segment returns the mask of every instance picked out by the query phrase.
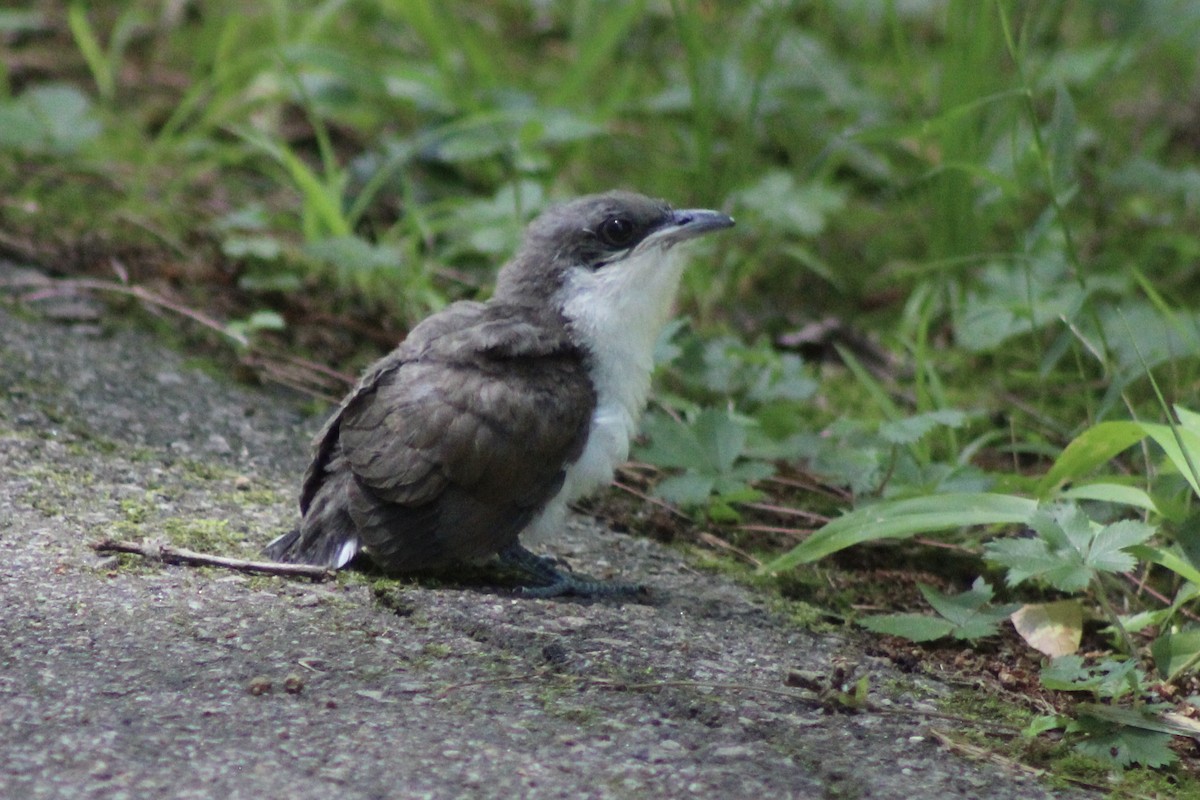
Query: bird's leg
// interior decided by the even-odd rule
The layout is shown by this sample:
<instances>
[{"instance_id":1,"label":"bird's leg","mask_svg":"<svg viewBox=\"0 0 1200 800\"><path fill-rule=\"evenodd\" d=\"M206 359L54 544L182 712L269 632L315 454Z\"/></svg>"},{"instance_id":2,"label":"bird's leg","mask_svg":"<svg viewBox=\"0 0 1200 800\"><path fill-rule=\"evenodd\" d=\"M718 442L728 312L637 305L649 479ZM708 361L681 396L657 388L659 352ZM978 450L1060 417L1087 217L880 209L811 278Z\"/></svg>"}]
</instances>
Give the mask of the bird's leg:
<instances>
[{"instance_id":1,"label":"bird's leg","mask_svg":"<svg viewBox=\"0 0 1200 800\"><path fill-rule=\"evenodd\" d=\"M639 584L601 581L587 578L578 578L555 567L552 559L536 555L522 546L519 542L515 542L497 555L502 563L524 573L534 580L537 585L520 587L519 592L522 596L532 598L546 598L569 595L584 597L606 597L642 594L646 589Z\"/></svg>"}]
</instances>

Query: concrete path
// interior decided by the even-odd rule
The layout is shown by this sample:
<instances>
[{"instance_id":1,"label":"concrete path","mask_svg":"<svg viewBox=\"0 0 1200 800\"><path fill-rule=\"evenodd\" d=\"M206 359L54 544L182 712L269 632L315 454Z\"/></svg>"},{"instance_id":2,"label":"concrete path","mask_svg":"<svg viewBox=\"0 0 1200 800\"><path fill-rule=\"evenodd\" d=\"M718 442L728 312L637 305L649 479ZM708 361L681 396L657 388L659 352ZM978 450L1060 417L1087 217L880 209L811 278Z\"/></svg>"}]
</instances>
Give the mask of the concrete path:
<instances>
[{"instance_id":1,"label":"concrete path","mask_svg":"<svg viewBox=\"0 0 1200 800\"><path fill-rule=\"evenodd\" d=\"M192 367L150 335L113 322L99 335L0 306L0 798L675 798L1045 798L1083 795L1051 792L1016 772L961 759L939 747L928 728L953 730L953 723L906 714L833 713L781 693L791 670L869 677L874 703L930 711L949 690L864 655L855 636L810 634L767 610L762 600L722 578L699 573L678 553L577 519L553 550L585 571L643 581L656 589L649 603L523 600L478 587L424 588L352 575L324 584L99 557L86 544L99 538L160 539L245 557L293 522L295 489L318 418L304 415L299 398L239 387Z\"/></svg>"}]
</instances>

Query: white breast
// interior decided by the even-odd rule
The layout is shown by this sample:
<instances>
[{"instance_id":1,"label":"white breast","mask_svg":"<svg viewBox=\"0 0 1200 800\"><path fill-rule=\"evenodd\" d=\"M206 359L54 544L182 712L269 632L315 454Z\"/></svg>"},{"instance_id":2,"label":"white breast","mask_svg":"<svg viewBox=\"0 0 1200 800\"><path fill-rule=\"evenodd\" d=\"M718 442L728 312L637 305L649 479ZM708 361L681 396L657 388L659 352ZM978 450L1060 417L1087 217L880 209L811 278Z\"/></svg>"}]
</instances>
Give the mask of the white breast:
<instances>
[{"instance_id":1,"label":"white breast","mask_svg":"<svg viewBox=\"0 0 1200 800\"><path fill-rule=\"evenodd\" d=\"M635 433L649 393L655 343L669 315L684 263L671 251L652 248L596 271L581 268L571 273L563 284L563 308L576 336L590 353L590 376L597 393L597 405L593 412L588 439L581 457L568 468L562 489L537 519L528 527L522 538L528 543L554 533L562 523L567 503L604 486L611 480L615 468L627 459L630 442Z\"/></svg>"}]
</instances>

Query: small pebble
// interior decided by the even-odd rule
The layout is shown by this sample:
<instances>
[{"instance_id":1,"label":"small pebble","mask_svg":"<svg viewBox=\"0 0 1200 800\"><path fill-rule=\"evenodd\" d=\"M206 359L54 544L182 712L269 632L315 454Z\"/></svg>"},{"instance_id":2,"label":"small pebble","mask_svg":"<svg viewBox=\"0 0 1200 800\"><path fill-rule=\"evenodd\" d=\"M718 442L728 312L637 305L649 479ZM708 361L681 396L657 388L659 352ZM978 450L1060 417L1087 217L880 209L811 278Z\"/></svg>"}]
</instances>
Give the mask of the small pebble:
<instances>
[{"instance_id":1,"label":"small pebble","mask_svg":"<svg viewBox=\"0 0 1200 800\"><path fill-rule=\"evenodd\" d=\"M264 676L257 676L250 681L247 687L248 692L252 695L257 696L265 694L270 692L272 688L272 683L270 679Z\"/></svg>"}]
</instances>

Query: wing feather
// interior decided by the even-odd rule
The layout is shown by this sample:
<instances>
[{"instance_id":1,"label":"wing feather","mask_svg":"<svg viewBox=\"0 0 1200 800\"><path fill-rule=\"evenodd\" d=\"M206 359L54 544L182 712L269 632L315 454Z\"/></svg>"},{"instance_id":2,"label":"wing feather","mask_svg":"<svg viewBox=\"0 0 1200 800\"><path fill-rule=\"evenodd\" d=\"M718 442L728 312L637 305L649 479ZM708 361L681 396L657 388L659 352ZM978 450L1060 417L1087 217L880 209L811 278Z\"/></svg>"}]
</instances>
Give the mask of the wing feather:
<instances>
[{"instance_id":1,"label":"wing feather","mask_svg":"<svg viewBox=\"0 0 1200 800\"><path fill-rule=\"evenodd\" d=\"M352 477L340 498L368 551L385 566L404 571L485 557L512 543L534 514L560 490L566 466L581 453L596 400L583 359L558 324L533 322L525 309L506 324L504 309L473 304L465 309L448 309L417 327L403 346L373 368L318 437L315 457L302 489L302 509L327 485L331 473L349 472ZM454 320L438 319L452 311Z\"/></svg>"}]
</instances>

